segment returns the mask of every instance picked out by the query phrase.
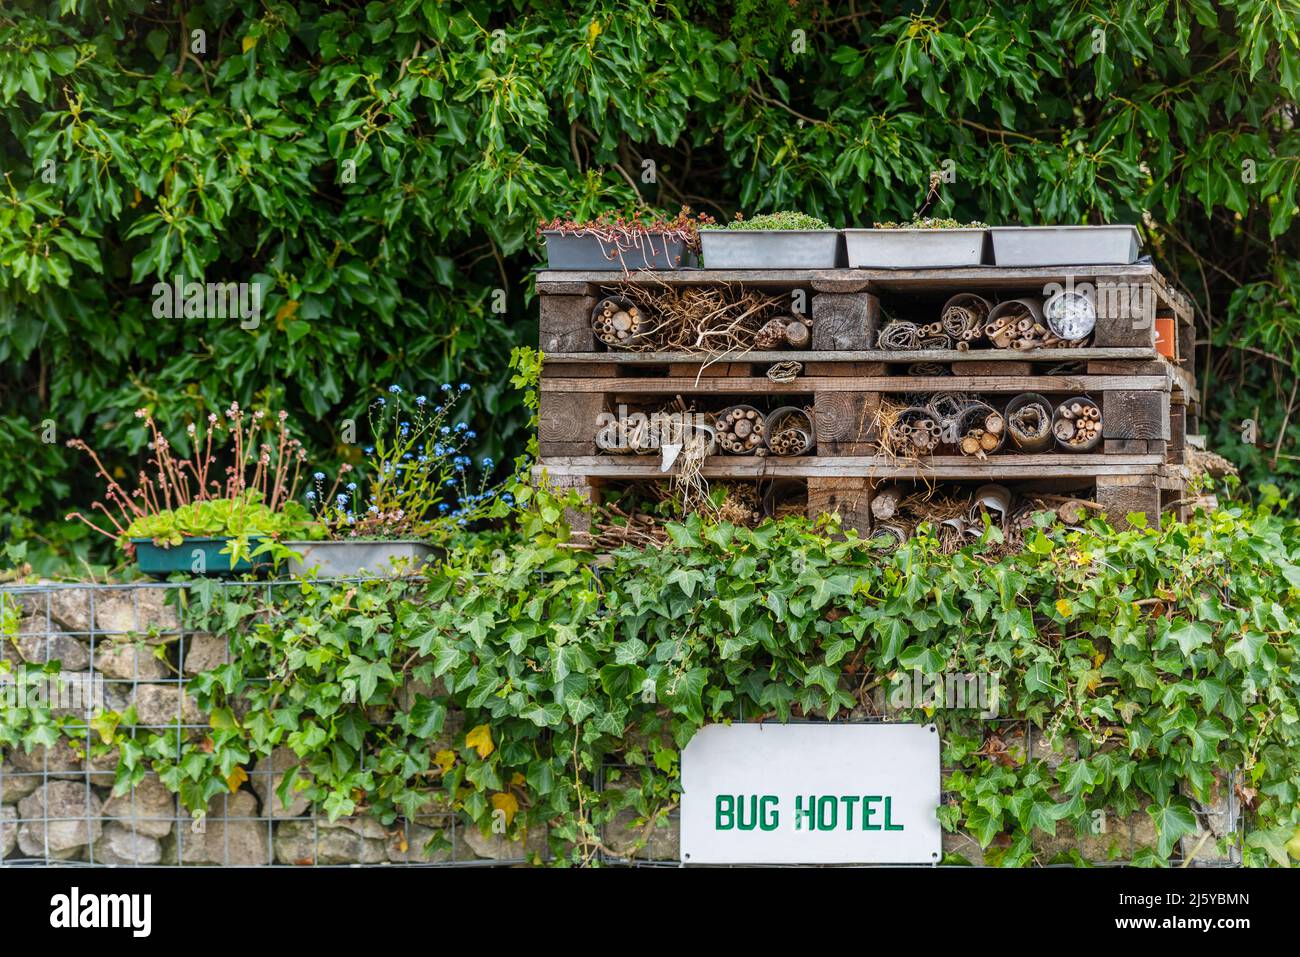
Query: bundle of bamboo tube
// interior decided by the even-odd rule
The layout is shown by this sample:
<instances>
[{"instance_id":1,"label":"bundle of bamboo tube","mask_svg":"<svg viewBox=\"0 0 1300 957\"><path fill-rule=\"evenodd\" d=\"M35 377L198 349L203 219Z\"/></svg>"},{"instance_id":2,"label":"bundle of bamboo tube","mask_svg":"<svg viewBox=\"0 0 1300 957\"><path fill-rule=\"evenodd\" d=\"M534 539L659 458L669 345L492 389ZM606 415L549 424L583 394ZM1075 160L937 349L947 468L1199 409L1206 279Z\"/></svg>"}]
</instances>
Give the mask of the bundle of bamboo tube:
<instances>
[{"instance_id":1,"label":"bundle of bamboo tube","mask_svg":"<svg viewBox=\"0 0 1300 957\"><path fill-rule=\"evenodd\" d=\"M717 443L727 452L734 454L750 454L765 455L766 422L763 414L751 406L737 405L728 408L717 414L715 423Z\"/></svg>"},{"instance_id":2,"label":"bundle of bamboo tube","mask_svg":"<svg viewBox=\"0 0 1300 957\"><path fill-rule=\"evenodd\" d=\"M593 332L599 340L607 345L619 348L626 348L640 345L643 338L650 328L640 308L626 300L610 297L598 304L592 315L592 324Z\"/></svg>"},{"instance_id":3,"label":"bundle of bamboo tube","mask_svg":"<svg viewBox=\"0 0 1300 957\"><path fill-rule=\"evenodd\" d=\"M1002 414L991 408L976 406L963 414L958 429L960 436L958 445L962 454L983 459L990 453L995 451L1002 445L1005 435L1005 420Z\"/></svg>"},{"instance_id":4,"label":"bundle of bamboo tube","mask_svg":"<svg viewBox=\"0 0 1300 957\"><path fill-rule=\"evenodd\" d=\"M1063 401L1056 411L1053 423L1053 433L1059 444L1072 451L1083 451L1095 447L1102 438L1102 417L1100 408L1092 400L1085 397L1077 397Z\"/></svg>"}]
</instances>

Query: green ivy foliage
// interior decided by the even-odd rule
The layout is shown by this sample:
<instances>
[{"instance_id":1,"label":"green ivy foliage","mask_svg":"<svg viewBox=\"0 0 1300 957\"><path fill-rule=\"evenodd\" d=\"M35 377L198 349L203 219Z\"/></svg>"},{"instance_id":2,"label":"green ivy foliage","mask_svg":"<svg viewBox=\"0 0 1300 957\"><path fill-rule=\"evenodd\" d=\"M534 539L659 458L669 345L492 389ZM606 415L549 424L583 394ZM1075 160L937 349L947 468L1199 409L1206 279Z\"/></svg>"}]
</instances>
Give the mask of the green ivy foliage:
<instances>
[{"instance_id":1,"label":"green ivy foliage","mask_svg":"<svg viewBox=\"0 0 1300 957\"><path fill-rule=\"evenodd\" d=\"M940 823L975 837L989 861L1011 867L1047 862L1040 844L1047 835L1083 833L1092 813L1149 815L1159 839L1137 862L1160 865L1196 827L1194 804L1235 786L1249 818L1244 857L1252 865L1286 865L1300 855L1300 676L1300 523L1268 512L1223 511L1188 524L1114 532L1096 520L1083 529L1036 528L1019 553L1003 554L996 530L954 555L944 555L928 532L892 552L796 518L748 529L689 520L672 525L668 548L620 552L603 564L567 547L561 501L541 492L516 530L468 539L428 581L313 582L243 589L195 582L185 595L187 624L231 639L232 661L198 676L190 687L212 727L191 737L136 727L132 712L96 720L95 751L119 750L118 783L123 789L153 769L195 811L243 780L239 770L279 746L291 747L304 764L280 786L281 800L300 791L329 816L372 814L386 824L449 808L487 830L495 812L509 808L511 833L546 827L556 859L578 865L595 859L604 822L629 809L651 834L679 799L678 751L705 722L861 718L877 715L873 691L898 674L980 673L1000 676L1000 717L1026 720L1068 757L1052 763L995 747L1002 726L962 710L907 709L894 717L938 722L949 767ZM0 743L19 748L86 736L73 722L34 707L0 717Z\"/></svg>"},{"instance_id":2,"label":"green ivy foliage","mask_svg":"<svg viewBox=\"0 0 1300 957\"><path fill-rule=\"evenodd\" d=\"M955 174L931 216L991 222L1140 222L1159 265L1197 299L1207 395L1243 397L1217 428L1225 453L1295 489L1298 415L1287 411L1298 360L1295 331L1300 13L1265 0L952 2L908 6L776 0L650 4L307 0L148 4L145 0L36 0L0 14L0 450L25 467L0 470L0 509L19 530L85 552L77 530L51 528L72 498L87 501L90 488L60 442L74 432L131 469L147 439L129 412L147 406L170 434L204 404L271 402L294 412L323 467L354 454L337 436L384 384L480 380L471 414L488 441L479 452L507 462L525 443L524 419L501 360L511 346L536 342L529 269L538 261L531 231L539 218L643 203L672 211L685 202L726 222L732 213L800 209L839 227L909 219L921 205L931 170ZM188 280L264 283L260 324L195 316L155 319L153 285L181 274ZM1259 449L1243 445L1231 425L1256 412ZM39 441L48 419L60 443Z\"/></svg>"}]
</instances>

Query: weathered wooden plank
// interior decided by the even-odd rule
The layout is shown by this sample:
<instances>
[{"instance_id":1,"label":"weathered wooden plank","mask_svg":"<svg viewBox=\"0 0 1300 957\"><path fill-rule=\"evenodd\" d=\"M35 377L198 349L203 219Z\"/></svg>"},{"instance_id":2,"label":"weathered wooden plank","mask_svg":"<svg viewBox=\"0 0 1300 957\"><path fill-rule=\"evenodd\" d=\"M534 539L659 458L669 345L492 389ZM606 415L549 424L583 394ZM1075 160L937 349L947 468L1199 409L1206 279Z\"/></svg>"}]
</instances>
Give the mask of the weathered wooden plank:
<instances>
[{"instance_id":1,"label":"weathered wooden plank","mask_svg":"<svg viewBox=\"0 0 1300 957\"><path fill-rule=\"evenodd\" d=\"M537 292L541 295L592 295L595 291L590 284L584 281L577 281L555 280L543 281L539 279L537 283Z\"/></svg>"},{"instance_id":2,"label":"weathered wooden plank","mask_svg":"<svg viewBox=\"0 0 1300 957\"><path fill-rule=\"evenodd\" d=\"M1151 439L1168 441L1170 437L1170 405L1168 392L1158 391L1119 390L1105 390L1102 399L1102 434L1104 439Z\"/></svg>"},{"instance_id":3,"label":"weathered wooden plank","mask_svg":"<svg viewBox=\"0 0 1300 957\"><path fill-rule=\"evenodd\" d=\"M1008 376L1032 376L1033 369L1032 364L1026 361L968 361L961 366L961 370L964 375L979 376L988 375L995 376L999 375ZM1022 357L1025 353L1016 353Z\"/></svg>"},{"instance_id":4,"label":"weathered wooden plank","mask_svg":"<svg viewBox=\"0 0 1300 957\"><path fill-rule=\"evenodd\" d=\"M719 377L752 377L753 371L753 364L746 362L715 362L707 364L698 363L668 363L667 376L689 377L693 379L697 376L702 378Z\"/></svg>"},{"instance_id":5,"label":"weathered wooden plank","mask_svg":"<svg viewBox=\"0 0 1300 957\"><path fill-rule=\"evenodd\" d=\"M1168 378L1161 376L1111 376L1060 375L1056 376L996 376L980 377L958 376L816 376L805 376L788 383L775 383L765 377L733 377L709 381L709 391L731 393L795 393L876 391L902 393L945 391L977 391L1003 393L1036 392L1090 392L1111 391L1167 393ZM632 394L672 394L697 390L694 376L653 378L603 377L582 378L543 377L541 391L585 393L621 392Z\"/></svg>"},{"instance_id":6,"label":"weathered wooden plank","mask_svg":"<svg viewBox=\"0 0 1300 957\"><path fill-rule=\"evenodd\" d=\"M853 376L866 377L887 375L887 364L879 362L809 362L804 365L803 375L812 377L827 376Z\"/></svg>"},{"instance_id":7,"label":"weathered wooden plank","mask_svg":"<svg viewBox=\"0 0 1300 957\"><path fill-rule=\"evenodd\" d=\"M812 348L816 351L855 350L868 350L874 347L879 323L880 304L877 297L869 293L847 294L820 292L812 296Z\"/></svg>"},{"instance_id":8,"label":"weathered wooden plank","mask_svg":"<svg viewBox=\"0 0 1300 957\"><path fill-rule=\"evenodd\" d=\"M1049 283L1076 284L1106 280L1132 282L1149 281L1158 274L1150 262L1123 265L1050 266L1030 267L978 266L914 269L775 269L771 270L687 269L657 271L639 270L625 272L620 270L576 271L543 269L536 273L538 284L557 282L579 282L601 284L620 282L648 284L693 285L724 283L791 286L809 284L817 291L853 292L870 287L886 291L908 291L917 289L960 290L974 288L1040 287Z\"/></svg>"},{"instance_id":9,"label":"weathered wooden plank","mask_svg":"<svg viewBox=\"0 0 1300 957\"><path fill-rule=\"evenodd\" d=\"M1027 353L1011 350L977 349L964 352L955 350L923 350L901 351L869 350L756 350L736 353L728 358L743 361L767 363L790 360L805 362L858 362L909 363L924 362L949 363L991 363L1019 365L1027 361L1042 362L1121 360L1155 361L1157 355L1153 348L1088 348L1074 349L1042 349ZM598 353L546 353L546 363L614 362L621 364L639 364L696 363L708 361L709 357L680 352L627 352L612 350ZM1125 369L1118 371L1141 374L1139 370Z\"/></svg>"},{"instance_id":10,"label":"weathered wooden plank","mask_svg":"<svg viewBox=\"0 0 1300 957\"><path fill-rule=\"evenodd\" d=\"M807 516L813 520L824 514L839 514L843 530L854 529L864 538L869 534L871 522L870 509L871 490L868 480L864 478L844 478L810 477L808 481L808 495Z\"/></svg>"},{"instance_id":11,"label":"weathered wooden plank","mask_svg":"<svg viewBox=\"0 0 1300 957\"><path fill-rule=\"evenodd\" d=\"M1037 455L994 455L982 462L961 456L935 456L910 464L900 464L883 456L808 456L796 457L710 456L703 465L706 478L814 477L973 479L1029 480L1039 478L1065 478L1078 480L1101 475L1115 477L1159 475L1164 461L1159 455L1106 455L1045 453ZM569 474L621 479L662 478L659 456L558 456L544 458L542 464L555 475Z\"/></svg>"}]
</instances>

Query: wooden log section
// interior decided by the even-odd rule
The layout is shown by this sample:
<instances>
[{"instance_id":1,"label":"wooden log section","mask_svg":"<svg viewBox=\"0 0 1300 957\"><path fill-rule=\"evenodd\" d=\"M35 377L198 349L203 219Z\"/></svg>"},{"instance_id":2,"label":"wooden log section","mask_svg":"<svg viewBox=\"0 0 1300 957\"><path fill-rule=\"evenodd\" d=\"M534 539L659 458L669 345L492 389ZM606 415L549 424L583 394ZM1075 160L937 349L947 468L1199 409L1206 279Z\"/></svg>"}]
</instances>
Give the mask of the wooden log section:
<instances>
[{"instance_id":1,"label":"wooden log section","mask_svg":"<svg viewBox=\"0 0 1300 957\"><path fill-rule=\"evenodd\" d=\"M541 295L539 310L539 337L540 349L544 354L563 353L597 353L597 341L591 329L591 314L599 301L596 297L588 295Z\"/></svg>"},{"instance_id":2,"label":"wooden log section","mask_svg":"<svg viewBox=\"0 0 1300 957\"><path fill-rule=\"evenodd\" d=\"M877 297L869 293L839 293L821 292L813 295L811 304L813 321L811 346L814 351L869 350L874 347L879 324L880 304Z\"/></svg>"},{"instance_id":3,"label":"wooden log section","mask_svg":"<svg viewBox=\"0 0 1300 957\"><path fill-rule=\"evenodd\" d=\"M1117 528L1130 527L1126 516L1132 513L1145 513L1149 527L1158 525L1161 508L1161 490L1158 475L1115 476L1109 475L1098 475L1096 481L1096 500L1112 525Z\"/></svg>"},{"instance_id":4,"label":"wooden log section","mask_svg":"<svg viewBox=\"0 0 1300 957\"><path fill-rule=\"evenodd\" d=\"M538 429L539 451L542 456L589 455L594 451L599 415L607 409L605 396L598 393L558 393L543 390L539 396L539 420Z\"/></svg>"},{"instance_id":5,"label":"wooden log section","mask_svg":"<svg viewBox=\"0 0 1300 957\"><path fill-rule=\"evenodd\" d=\"M809 477L808 482L808 494L807 517L814 520L824 514L838 513L844 530L855 529L861 537L868 537L870 529L870 505L871 495L868 481L863 478L835 478Z\"/></svg>"},{"instance_id":6,"label":"wooden log section","mask_svg":"<svg viewBox=\"0 0 1300 957\"><path fill-rule=\"evenodd\" d=\"M1167 442L1170 438L1170 408L1168 392L1120 390L1105 390L1102 400L1103 413L1102 434L1104 439L1140 439Z\"/></svg>"},{"instance_id":7,"label":"wooden log section","mask_svg":"<svg viewBox=\"0 0 1300 957\"><path fill-rule=\"evenodd\" d=\"M581 498L588 503L596 501L598 494L598 483L586 476L567 474L554 474L544 465L534 466L531 475L532 484L536 487L545 488L561 495L573 490L578 491ZM590 531L590 513L584 509L567 507L564 512L566 522L573 531Z\"/></svg>"},{"instance_id":8,"label":"wooden log section","mask_svg":"<svg viewBox=\"0 0 1300 957\"><path fill-rule=\"evenodd\" d=\"M874 425L880 402L880 394L873 392L817 392L814 397L814 425L817 443L816 449L818 456L869 455L874 450L876 438Z\"/></svg>"}]
</instances>

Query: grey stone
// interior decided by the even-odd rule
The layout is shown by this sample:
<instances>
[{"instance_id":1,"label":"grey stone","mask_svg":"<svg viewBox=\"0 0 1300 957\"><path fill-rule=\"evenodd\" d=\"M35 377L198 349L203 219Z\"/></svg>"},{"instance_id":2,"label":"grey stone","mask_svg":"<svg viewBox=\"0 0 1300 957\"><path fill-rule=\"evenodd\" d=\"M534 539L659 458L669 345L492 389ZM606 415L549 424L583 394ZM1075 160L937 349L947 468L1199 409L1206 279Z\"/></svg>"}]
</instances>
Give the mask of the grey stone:
<instances>
[{"instance_id":1,"label":"grey stone","mask_svg":"<svg viewBox=\"0 0 1300 957\"><path fill-rule=\"evenodd\" d=\"M1078 746L1074 741L1062 740L1054 743L1046 733L1038 729L1034 729L1032 734L1031 743L1032 751L1030 756L1035 760L1043 760L1048 768L1054 770L1067 762L1078 760Z\"/></svg>"},{"instance_id":2,"label":"grey stone","mask_svg":"<svg viewBox=\"0 0 1300 957\"><path fill-rule=\"evenodd\" d=\"M53 747L35 746L29 754L18 747L11 752L9 762L13 769L21 773L44 775L56 779L84 781L90 771L91 783L98 785L112 785L118 758L115 750L104 756L87 761L84 756L85 742L80 740L75 750L66 739L61 738Z\"/></svg>"},{"instance_id":3,"label":"grey stone","mask_svg":"<svg viewBox=\"0 0 1300 957\"><path fill-rule=\"evenodd\" d=\"M54 634L30 634L18 636L15 640L17 648L26 662L43 665L48 661L59 661L63 672L83 672L89 667L90 659L87 647L81 640L70 635Z\"/></svg>"},{"instance_id":4,"label":"grey stone","mask_svg":"<svg viewBox=\"0 0 1300 957\"><path fill-rule=\"evenodd\" d=\"M157 775L149 774L133 789L119 796L110 796L103 806L101 817L106 820L117 819L117 823L127 830L152 838L161 838L170 834L177 818L185 816L178 809L175 797L162 783Z\"/></svg>"},{"instance_id":5,"label":"grey stone","mask_svg":"<svg viewBox=\"0 0 1300 957\"><path fill-rule=\"evenodd\" d=\"M667 816L659 815L653 823L643 818L634 807L626 807L616 813L613 819L605 827L603 843L621 857L639 860L666 861L680 859L680 837L678 814L672 813ZM624 790L624 785L612 785L606 790Z\"/></svg>"},{"instance_id":6,"label":"grey stone","mask_svg":"<svg viewBox=\"0 0 1300 957\"><path fill-rule=\"evenodd\" d=\"M119 824L110 822L104 826L102 837L94 845L94 863L112 866L140 866L158 864L162 858L162 846L158 839L131 830Z\"/></svg>"},{"instance_id":7,"label":"grey stone","mask_svg":"<svg viewBox=\"0 0 1300 957\"><path fill-rule=\"evenodd\" d=\"M240 791L233 794L214 798L209 804L206 817L196 824L181 823L165 841L163 857L168 864L178 861L184 865L264 866L270 862L267 822L258 819L257 799L249 792Z\"/></svg>"},{"instance_id":8,"label":"grey stone","mask_svg":"<svg viewBox=\"0 0 1300 957\"><path fill-rule=\"evenodd\" d=\"M183 693L178 684L141 684L136 688L133 700L138 726L164 727L174 724L179 717L183 726L206 724L206 720L192 697Z\"/></svg>"},{"instance_id":9,"label":"grey stone","mask_svg":"<svg viewBox=\"0 0 1300 957\"><path fill-rule=\"evenodd\" d=\"M183 647L184 673L191 676L214 669L230 662L229 644L226 638L208 633L196 633L186 640Z\"/></svg>"},{"instance_id":10,"label":"grey stone","mask_svg":"<svg viewBox=\"0 0 1300 957\"><path fill-rule=\"evenodd\" d=\"M168 677L167 665L154 654L155 646L139 641L104 641L97 642L94 650L95 670L107 678L133 681L162 679Z\"/></svg>"},{"instance_id":11,"label":"grey stone","mask_svg":"<svg viewBox=\"0 0 1300 957\"><path fill-rule=\"evenodd\" d=\"M167 595L172 590L155 587L139 587L135 588L100 590L95 597L95 619L98 630L106 635L137 634L162 634L178 631L180 626L177 610L167 604Z\"/></svg>"},{"instance_id":12,"label":"grey stone","mask_svg":"<svg viewBox=\"0 0 1300 957\"><path fill-rule=\"evenodd\" d=\"M62 625L64 630L87 636L91 630L91 588L60 588L56 587L49 590L48 595L50 617ZM38 614L44 614L43 604Z\"/></svg>"},{"instance_id":13,"label":"grey stone","mask_svg":"<svg viewBox=\"0 0 1300 957\"><path fill-rule=\"evenodd\" d=\"M57 717L79 717L85 719L100 713L126 710L129 695L123 686L106 681L102 677L86 672L75 672L58 674L58 697L48 701L52 714Z\"/></svg>"},{"instance_id":14,"label":"grey stone","mask_svg":"<svg viewBox=\"0 0 1300 957\"><path fill-rule=\"evenodd\" d=\"M19 815L23 822L18 829L18 845L24 855L35 858L45 858L48 849L49 858L55 860L81 859L88 845L99 839L102 833L102 825L98 817L101 809L101 801L85 783L57 780L43 786L18 803Z\"/></svg>"},{"instance_id":15,"label":"grey stone","mask_svg":"<svg viewBox=\"0 0 1300 957\"><path fill-rule=\"evenodd\" d=\"M480 858L499 861L520 861L531 860L535 854L544 858L548 856L548 844L546 831L544 827L533 828L527 832L525 839L511 841L505 835L493 834L484 834L476 825L467 824L460 828L466 842L475 855Z\"/></svg>"},{"instance_id":16,"label":"grey stone","mask_svg":"<svg viewBox=\"0 0 1300 957\"><path fill-rule=\"evenodd\" d=\"M21 771L7 755L0 762L0 804L6 805L15 804L40 786L42 779L40 774Z\"/></svg>"},{"instance_id":17,"label":"grey stone","mask_svg":"<svg viewBox=\"0 0 1300 957\"><path fill-rule=\"evenodd\" d=\"M476 855L465 841L463 828L457 828L454 834L450 828L411 824L404 826L399 822L394 833L389 838L387 844L387 859L394 864L458 862L473 860ZM441 846L429 849L430 844L439 834L450 847Z\"/></svg>"},{"instance_id":18,"label":"grey stone","mask_svg":"<svg viewBox=\"0 0 1300 957\"><path fill-rule=\"evenodd\" d=\"M984 850L976 839L972 836L963 832L956 832L950 833L946 831L942 835L942 850L945 855L952 854L958 855L974 866L985 866Z\"/></svg>"},{"instance_id":19,"label":"grey stone","mask_svg":"<svg viewBox=\"0 0 1300 957\"><path fill-rule=\"evenodd\" d=\"M289 805L286 809L277 792L286 773L300 764L300 760L289 747L280 747L275 749L270 757L261 759L257 762L251 775L251 783L259 798L266 816L278 819L301 817L309 808L309 800L304 793L291 791ZM297 783L305 777L300 773Z\"/></svg>"},{"instance_id":20,"label":"grey stone","mask_svg":"<svg viewBox=\"0 0 1300 957\"><path fill-rule=\"evenodd\" d=\"M0 861L9 856L16 848L18 825L15 823L18 817L18 809L12 805L7 804L0 807Z\"/></svg>"},{"instance_id":21,"label":"grey stone","mask_svg":"<svg viewBox=\"0 0 1300 957\"><path fill-rule=\"evenodd\" d=\"M282 864L310 865L369 864L381 863L388 860L388 834L377 822L369 821L369 825L359 823L355 820L330 823L326 820L306 821L286 821L277 825L274 839L276 860Z\"/></svg>"}]
</instances>

